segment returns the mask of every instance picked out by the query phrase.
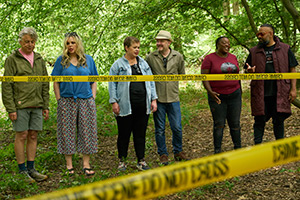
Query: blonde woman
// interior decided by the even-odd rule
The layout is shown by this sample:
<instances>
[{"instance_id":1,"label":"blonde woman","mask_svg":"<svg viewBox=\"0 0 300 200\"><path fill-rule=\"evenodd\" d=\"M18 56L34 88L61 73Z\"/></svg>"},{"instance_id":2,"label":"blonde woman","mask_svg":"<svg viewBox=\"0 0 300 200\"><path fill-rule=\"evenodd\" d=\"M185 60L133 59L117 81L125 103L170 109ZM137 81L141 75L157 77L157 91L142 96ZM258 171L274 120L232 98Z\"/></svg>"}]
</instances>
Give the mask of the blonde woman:
<instances>
[{"instance_id":1,"label":"blonde woman","mask_svg":"<svg viewBox=\"0 0 300 200\"><path fill-rule=\"evenodd\" d=\"M58 105L57 108L57 129L58 153L65 155L67 171L68 175L73 175L75 173L72 161L72 155L76 152L83 154L83 170L86 175L90 176L95 174L90 165L90 154L93 154L97 152L97 145L98 141L97 134L96 108L95 103L96 91L97 87L96 82L54 82L54 91ZM79 76L98 75L94 60L91 56L84 54L84 50L82 42L76 32L74 32L65 34L63 53L56 61L51 76Z\"/></svg>"}]
</instances>

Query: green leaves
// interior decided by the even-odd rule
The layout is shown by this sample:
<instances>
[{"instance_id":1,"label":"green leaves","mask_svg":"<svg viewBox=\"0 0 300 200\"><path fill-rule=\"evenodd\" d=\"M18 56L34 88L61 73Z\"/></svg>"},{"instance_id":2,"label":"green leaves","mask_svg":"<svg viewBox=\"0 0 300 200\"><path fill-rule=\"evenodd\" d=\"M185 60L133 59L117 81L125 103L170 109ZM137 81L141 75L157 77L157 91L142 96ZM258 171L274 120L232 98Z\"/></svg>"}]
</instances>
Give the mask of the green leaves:
<instances>
[{"instance_id":1,"label":"green leaves","mask_svg":"<svg viewBox=\"0 0 300 200\"><path fill-rule=\"evenodd\" d=\"M214 40L221 35L225 35L230 38L232 46L241 46L249 48L256 44L257 40L249 21L245 8L235 0L229 1L229 15L225 17L223 1L219 0L178 0L174 1L164 0L154 0L150 1L140 0L100 0L72 1L33 0L21 1L11 0L0 3L0 58L0 68L2 68L6 57L15 49L19 47L18 40L18 34L21 29L27 26L33 27L37 30L39 37L36 47L36 51L42 54L47 62L53 63L62 52L62 43L65 32L75 31L82 37L86 52L94 58L100 74L108 74L109 69L115 60L124 54L123 43L126 36L135 36L141 40L141 50L140 54L143 58L147 53L156 49L154 38L160 29L171 31L174 41L172 47L184 54L187 63L193 62L201 54L205 52L210 48L214 49ZM285 9L280 0L255 0L247 2L253 16L254 24L258 26L264 23L270 23L274 25L277 34L295 50L299 48L299 35L296 31L296 27L291 16ZM233 3L240 6L238 14L233 14Z\"/></svg>"}]
</instances>

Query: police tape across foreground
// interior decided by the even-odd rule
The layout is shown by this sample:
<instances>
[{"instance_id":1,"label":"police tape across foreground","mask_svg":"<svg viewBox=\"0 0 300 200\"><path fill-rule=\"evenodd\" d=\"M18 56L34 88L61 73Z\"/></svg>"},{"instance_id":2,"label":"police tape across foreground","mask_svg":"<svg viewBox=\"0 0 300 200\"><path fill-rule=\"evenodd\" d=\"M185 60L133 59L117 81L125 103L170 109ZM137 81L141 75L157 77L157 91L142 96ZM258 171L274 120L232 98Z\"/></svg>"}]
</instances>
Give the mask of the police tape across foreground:
<instances>
[{"instance_id":1,"label":"police tape across foreground","mask_svg":"<svg viewBox=\"0 0 300 200\"><path fill-rule=\"evenodd\" d=\"M118 199L122 200L129 199L146 199L161 196L190 189L207 184L242 175L263 169L295 161L300 160L300 136L297 136L289 138L283 139L259 145L249 147L233 151L171 165L116 178L108 179L104 181L89 184L41 195L28 198L34 200L40 199L57 200L86 199L96 199L103 200Z\"/></svg>"},{"instance_id":2,"label":"police tape across foreground","mask_svg":"<svg viewBox=\"0 0 300 200\"><path fill-rule=\"evenodd\" d=\"M0 76L0 82L125 82L132 81L130 82L149 81L200 81L223 80L265 80L288 79L300 79L300 73L255 73L253 74L201 74L179 75L126 75L110 76L106 75L94 76Z\"/></svg>"}]
</instances>

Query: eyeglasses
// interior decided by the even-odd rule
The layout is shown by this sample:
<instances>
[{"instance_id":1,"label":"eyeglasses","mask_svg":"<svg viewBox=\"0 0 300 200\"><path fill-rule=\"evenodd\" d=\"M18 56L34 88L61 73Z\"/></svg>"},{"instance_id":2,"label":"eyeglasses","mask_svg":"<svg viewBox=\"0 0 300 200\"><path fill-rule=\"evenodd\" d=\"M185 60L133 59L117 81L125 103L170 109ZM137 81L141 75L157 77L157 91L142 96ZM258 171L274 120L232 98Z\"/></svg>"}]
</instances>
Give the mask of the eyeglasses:
<instances>
[{"instance_id":1,"label":"eyeglasses","mask_svg":"<svg viewBox=\"0 0 300 200\"><path fill-rule=\"evenodd\" d=\"M263 37L269 32L259 32L255 35L258 37L260 36Z\"/></svg>"},{"instance_id":2,"label":"eyeglasses","mask_svg":"<svg viewBox=\"0 0 300 200\"><path fill-rule=\"evenodd\" d=\"M138 74L141 74L141 71L138 65L136 64L132 65L132 66L136 71Z\"/></svg>"},{"instance_id":3,"label":"eyeglasses","mask_svg":"<svg viewBox=\"0 0 300 200\"><path fill-rule=\"evenodd\" d=\"M73 36L78 37L79 37L77 33L75 32L69 32L71 33L67 33L66 32L65 37L75 37Z\"/></svg>"},{"instance_id":4,"label":"eyeglasses","mask_svg":"<svg viewBox=\"0 0 300 200\"><path fill-rule=\"evenodd\" d=\"M167 66L167 60L168 62L167 58L163 58L164 66L165 69Z\"/></svg>"}]
</instances>

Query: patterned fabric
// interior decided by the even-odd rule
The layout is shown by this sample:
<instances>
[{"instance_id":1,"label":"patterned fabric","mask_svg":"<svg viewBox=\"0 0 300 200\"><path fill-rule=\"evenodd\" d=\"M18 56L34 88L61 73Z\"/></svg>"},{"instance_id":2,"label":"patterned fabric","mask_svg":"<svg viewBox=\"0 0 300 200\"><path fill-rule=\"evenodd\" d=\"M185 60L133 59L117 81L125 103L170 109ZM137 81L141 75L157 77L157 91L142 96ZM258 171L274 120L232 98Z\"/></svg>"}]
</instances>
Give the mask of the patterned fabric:
<instances>
[{"instance_id":1,"label":"patterned fabric","mask_svg":"<svg viewBox=\"0 0 300 200\"><path fill-rule=\"evenodd\" d=\"M62 97L58 100L57 115L57 131L58 149L58 153L67 155L71 155L77 152L85 154L92 154L97 152L98 148L97 128L96 109L95 100L92 98L86 99L82 99L78 98L75 102L74 98L66 98Z\"/></svg>"}]
</instances>

